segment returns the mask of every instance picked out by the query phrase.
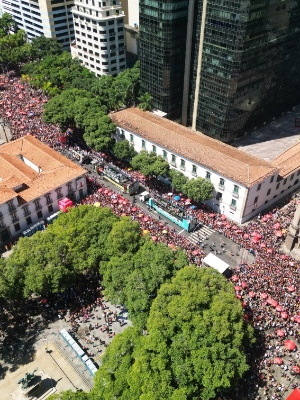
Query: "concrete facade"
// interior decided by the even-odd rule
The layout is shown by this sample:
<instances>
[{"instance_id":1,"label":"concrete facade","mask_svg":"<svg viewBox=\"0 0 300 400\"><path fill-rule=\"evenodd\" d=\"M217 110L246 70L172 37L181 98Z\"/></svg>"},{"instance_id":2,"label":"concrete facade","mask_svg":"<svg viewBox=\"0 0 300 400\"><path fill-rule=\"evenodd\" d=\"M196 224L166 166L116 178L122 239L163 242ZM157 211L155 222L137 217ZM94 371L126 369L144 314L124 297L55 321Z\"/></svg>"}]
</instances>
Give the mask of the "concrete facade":
<instances>
[{"instance_id":1,"label":"concrete facade","mask_svg":"<svg viewBox=\"0 0 300 400\"><path fill-rule=\"evenodd\" d=\"M98 76L105 75L116 75L126 69L125 41L124 22L124 15L122 9L121 3L113 0L102 1L92 0L75 0L75 4L72 10L74 21L76 43L72 45L71 52L72 56L78 58L83 64L87 68Z\"/></svg>"}]
</instances>

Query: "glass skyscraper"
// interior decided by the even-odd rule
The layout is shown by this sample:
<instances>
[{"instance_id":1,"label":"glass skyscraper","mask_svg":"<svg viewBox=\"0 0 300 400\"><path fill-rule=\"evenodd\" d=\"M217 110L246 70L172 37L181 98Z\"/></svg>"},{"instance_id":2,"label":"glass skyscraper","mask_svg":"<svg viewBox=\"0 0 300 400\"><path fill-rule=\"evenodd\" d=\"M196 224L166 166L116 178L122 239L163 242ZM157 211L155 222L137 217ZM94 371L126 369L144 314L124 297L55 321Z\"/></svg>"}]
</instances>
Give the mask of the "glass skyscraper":
<instances>
[{"instance_id":1,"label":"glass skyscraper","mask_svg":"<svg viewBox=\"0 0 300 400\"><path fill-rule=\"evenodd\" d=\"M181 95L182 86L175 84L178 90L177 102L182 104L181 121L185 124L208 135L226 142L253 130L257 126L261 125L291 108L300 101L300 2L295 0L189 0L185 27L181 24L181 35L182 41L178 41L178 49L184 52L185 62L184 71L181 76L184 87ZM153 87L142 82L142 88L148 91L156 101L157 95ZM144 60L141 58L142 80L146 78ZM182 67L182 56L177 62L177 68ZM168 110L161 107L171 119L173 116ZM141 38L141 53L144 44ZM164 5L172 2L165 0ZM151 77L151 68L147 72ZM140 11L142 17L143 10L141 6Z\"/></svg>"},{"instance_id":2,"label":"glass skyscraper","mask_svg":"<svg viewBox=\"0 0 300 400\"><path fill-rule=\"evenodd\" d=\"M140 50L141 72L141 84L143 92L148 92L152 95L155 107L167 113L170 118L176 118L181 116L185 53L188 7L189 0L174 0L170 1L160 0L140 0Z\"/></svg>"}]
</instances>

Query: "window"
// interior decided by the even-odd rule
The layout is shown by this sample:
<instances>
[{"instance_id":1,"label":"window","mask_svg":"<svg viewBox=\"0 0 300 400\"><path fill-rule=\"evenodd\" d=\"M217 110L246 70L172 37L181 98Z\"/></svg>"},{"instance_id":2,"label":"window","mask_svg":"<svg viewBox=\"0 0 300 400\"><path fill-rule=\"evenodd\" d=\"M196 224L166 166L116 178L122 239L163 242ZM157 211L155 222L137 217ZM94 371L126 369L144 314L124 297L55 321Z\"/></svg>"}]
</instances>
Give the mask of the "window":
<instances>
[{"instance_id":1,"label":"window","mask_svg":"<svg viewBox=\"0 0 300 400\"><path fill-rule=\"evenodd\" d=\"M130 134L130 143L133 143L134 141L133 134Z\"/></svg>"},{"instance_id":2,"label":"window","mask_svg":"<svg viewBox=\"0 0 300 400\"><path fill-rule=\"evenodd\" d=\"M26 205L23 207L24 215L25 217L31 214L30 213L29 207L30 206Z\"/></svg>"},{"instance_id":3,"label":"window","mask_svg":"<svg viewBox=\"0 0 300 400\"><path fill-rule=\"evenodd\" d=\"M174 166L176 166L176 156L173 154L172 153L171 164Z\"/></svg>"},{"instance_id":4,"label":"window","mask_svg":"<svg viewBox=\"0 0 300 400\"><path fill-rule=\"evenodd\" d=\"M58 199L59 199L63 197L62 191L61 190L63 189L59 188L57 190L56 188L57 198Z\"/></svg>"},{"instance_id":5,"label":"window","mask_svg":"<svg viewBox=\"0 0 300 400\"><path fill-rule=\"evenodd\" d=\"M222 199L222 193L221 192L217 192L216 196L216 200L219 201Z\"/></svg>"},{"instance_id":6,"label":"window","mask_svg":"<svg viewBox=\"0 0 300 400\"><path fill-rule=\"evenodd\" d=\"M5 222L4 224L3 218L4 217L0 216L0 228L6 227L5 226Z\"/></svg>"},{"instance_id":7,"label":"window","mask_svg":"<svg viewBox=\"0 0 300 400\"><path fill-rule=\"evenodd\" d=\"M166 159L167 159L167 153L164 149L163 151L163 158Z\"/></svg>"},{"instance_id":8,"label":"window","mask_svg":"<svg viewBox=\"0 0 300 400\"><path fill-rule=\"evenodd\" d=\"M271 192L271 189L268 189L267 194L268 196Z\"/></svg>"},{"instance_id":9,"label":"window","mask_svg":"<svg viewBox=\"0 0 300 400\"><path fill-rule=\"evenodd\" d=\"M32 220L30 216L26 218L27 225L28 225L32 224Z\"/></svg>"},{"instance_id":10,"label":"window","mask_svg":"<svg viewBox=\"0 0 300 400\"><path fill-rule=\"evenodd\" d=\"M37 214L38 219L44 218L43 217L42 211L38 211Z\"/></svg>"},{"instance_id":11,"label":"window","mask_svg":"<svg viewBox=\"0 0 300 400\"><path fill-rule=\"evenodd\" d=\"M42 208L41 204L40 203L40 199L38 199L34 201L35 206L36 210L38 210Z\"/></svg>"},{"instance_id":12,"label":"window","mask_svg":"<svg viewBox=\"0 0 300 400\"><path fill-rule=\"evenodd\" d=\"M239 191L239 187L240 186L234 185L233 193L237 195L238 195Z\"/></svg>"},{"instance_id":13,"label":"window","mask_svg":"<svg viewBox=\"0 0 300 400\"><path fill-rule=\"evenodd\" d=\"M10 201L6 204L8 204L8 207L10 212L14 210L15 210L15 204L14 206L13 201Z\"/></svg>"},{"instance_id":14,"label":"window","mask_svg":"<svg viewBox=\"0 0 300 400\"><path fill-rule=\"evenodd\" d=\"M157 150L155 145L153 145L152 148L152 152L155 153L156 153L156 149Z\"/></svg>"},{"instance_id":15,"label":"window","mask_svg":"<svg viewBox=\"0 0 300 400\"><path fill-rule=\"evenodd\" d=\"M235 210L236 208L236 201L237 200L233 199L232 198L230 208Z\"/></svg>"},{"instance_id":16,"label":"window","mask_svg":"<svg viewBox=\"0 0 300 400\"><path fill-rule=\"evenodd\" d=\"M285 185L287 181L286 177L283 182L283 185Z\"/></svg>"},{"instance_id":17,"label":"window","mask_svg":"<svg viewBox=\"0 0 300 400\"><path fill-rule=\"evenodd\" d=\"M52 198L51 200L50 194L46 194L45 196L47 205L48 204L51 204L52 202Z\"/></svg>"},{"instance_id":18,"label":"window","mask_svg":"<svg viewBox=\"0 0 300 400\"><path fill-rule=\"evenodd\" d=\"M72 183L68 183L67 185L68 193L69 194L73 192Z\"/></svg>"},{"instance_id":19,"label":"window","mask_svg":"<svg viewBox=\"0 0 300 400\"><path fill-rule=\"evenodd\" d=\"M146 149L146 145L145 140L142 140L142 148L145 149Z\"/></svg>"},{"instance_id":20,"label":"window","mask_svg":"<svg viewBox=\"0 0 300 400\"><path fill-rule=\"evenodd\" d=\"M300 169L297 173L297 177L298 176L300 175Z\"/></svg>"},{"instance_id":21,"label":"window","mask_svg":"<svg viewBox=\"0 0 300 400\"><path fill-rule=\"evenodd\" d=\"M205 179L210 180L211 178L211 173L207 171L206 170L206 175Z\"/></svg>"},{"instance_id":22,"label":"window","mask_svg":"<svg viewBox=\"0 0 300 400\"><path fill-rule=\"evenodd\" d=\"M261 183L259 183L257 189L258 192L261 188Z\"/></svg>"},{"instance_id":23,"label":"window","mask_svg":"<svg viewBox=\"0 0 300 400\"><path fill-rule=\"evenodd\" d=\"M225 184L225 180L222 178L220 178L219 185L219 186L223 188Z\"/></svg>"},{"instance_id":24,"label":"window","mask_svg":"<svg viewBox=\"0 0 300 400\"><path fill-rule=\"evenodd\" d=\"M278 189L280 185L280 183L279 183L276 185L276 189Z\"/></svg>"},{"instance_id":25,"label":"window","mask_svg":"<svg viewBox=\"0 0 300 400\"><path fill-rule=\"evenodd\" d=\"M270 182L271 184L274 180L274 176L272 176L270 180Z\"/></svg>"},{"instance_id":26,"label":"window","mask_svg":"<svg viewBox=\"0 0 300 400\"><path fill-rule=\"evenodd\" d=\"M254 200L254 205L257 206L258 196L256 196Z\"/></svg>"},{"instance_id":27,"label":"window","mask_svg":"<svg viewBox=\"0 0 300 400\"><path fill-rule=\"evenodd\" d=\"M180 168L183 170L185 170L185 160L181 159L180 162Z\"/></svg>"},{"instance_id":28,"label":"window","mask_svg":"<svg viewBox=\"0 0 300 400\"><path fill-rule=\"evenodd\" d=\"M14 225L15 231L16 232L18 232L21 228L20 229L20 225L21 224L17 223Z\"/></svg>"},{"instance_id":29,"label":"window","mask_svg":"<svg viewBox=\"0 0 300 400\"><path fill-rule=\"evenodd\" d=\"M197 176L197 169L196 165L192 165L192 175Z\"/></svg>"},{"instance_id":30,"label":"window","mask_svg":"<svg viewBox=\"0 0 300 400\"><path fill-rule=\"evenodd\" d=\"M290 178L290 180L293 180L294 176L294 173L293 173Z\"/></svg>"},{"instance_id":31,"label":"window","mask_svg":"<svg viewBox=\"0 0 300 400\"><path fill-rule=\"evenodd\" d=\"M14 210L11 214L12 221L13 223L19 220L18 215L17 217L17 212L15 211Z\"/></svg>"},{"instance_id":32,"label":"window","mask_svg":"<svg viewBox=\"0 0 300 400\"><path fill-rule=\"evenodd\" d=\"M48 211L49 213L53 212L53 207L51 203L48 207Z\"/></svg>"}]
</instances>

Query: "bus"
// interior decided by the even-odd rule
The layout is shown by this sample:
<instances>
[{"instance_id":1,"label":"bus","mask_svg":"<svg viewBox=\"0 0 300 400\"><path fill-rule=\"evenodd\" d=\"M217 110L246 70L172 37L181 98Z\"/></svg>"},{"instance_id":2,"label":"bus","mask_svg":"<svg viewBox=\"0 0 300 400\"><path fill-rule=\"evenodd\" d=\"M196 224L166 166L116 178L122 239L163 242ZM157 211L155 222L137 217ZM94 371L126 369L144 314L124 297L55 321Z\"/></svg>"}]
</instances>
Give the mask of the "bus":
<instances>
[{"instance_id":1,"label":"bus","mask_svg":"<svg viewBox=\"0 0 300 400\"><path fill-rule=\"evenodd\" d=\"M127 193L131 195L137 194L139 190L139 181L134 179L127 173L113 164L109 163L104 166L102 170L103 175L105 179L109 181L122 190L123 193Z\"/></svg>"},{"instance_id":2,"label":"bus","mask_svg":"<svg viewBox=\"0 0 300 400\"><path fill-rule=\"evenodd\" d=\"M156 210L160 214L164 216L174 223L178 225L187 231L191 232L195 229L197 224L197 220L193 217L189 215L185 209L180 206L173 203L162 198L151 198L148 200L148 204L151 208Z\"/></svg>"}]
</instances>

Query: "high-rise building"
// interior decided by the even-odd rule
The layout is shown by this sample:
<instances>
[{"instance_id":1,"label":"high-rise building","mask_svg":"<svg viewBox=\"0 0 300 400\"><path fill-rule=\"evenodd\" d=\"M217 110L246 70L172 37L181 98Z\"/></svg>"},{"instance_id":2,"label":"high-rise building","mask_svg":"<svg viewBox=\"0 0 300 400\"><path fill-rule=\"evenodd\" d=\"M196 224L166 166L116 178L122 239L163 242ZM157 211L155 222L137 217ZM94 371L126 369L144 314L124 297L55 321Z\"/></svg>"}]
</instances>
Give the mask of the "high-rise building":
<instances>
[{"instance_id":1,"label":"high-rise building","mask_svg":"<svg viewBox=\"0 0 300 400\"><path fill-rule=\"evenodd\" d=\"M18 28L25 31L29 40L39 36L44 35L45 37L57 39L58 42L62 44L64 50L70 50L70 44L74 39L73 19L71 12L71 8L74 4L74 0L31 0L27 2L19 0L2 0L2 11L12 15L17 24Z\"/></svg>"},{"instance_id":2,"label":"high-rise building","mask_svg":"<svg viewBox=\"0 0 300 400\"><path fill-rule=\"evenodd\" d=\"M124 22L125 32L126 59L126 67L131 68L139 57L139 0L121 0L122 8L124 10L125 18Z\"/></svg>"},{"instance_id":3,"label":"high-rise building","mask_svg":"<svg viewBox=\"0 0 300 400\"><path fill-rule=\"evenodd\" d=\"M140 50L141 72L141 85L142 91L150 93L153 98L154 107L166 113L169 118L177 118L181 116L184 71L188 8L189 0L158 0L154 1L148 0L140 0Z\"/></svg>"},{"instance_id":4,"label":"high-rise building","mask_svg":"<svg viewBox=\"0 0 300 400\"><path fill-rule=\"evenodd\" d=\"M300 72L298 67L300 63L300 2L293 0L274 0L270 2L263 0L221 0L217 2L210 0L195 0L172 2L171 6L168 1L155 1L141 0L140 16L141 32L141 65L142 89L149 92L153 97L155 105L167 114L170 118L180 118L182 123L211 136L226 142L251 131L291 108L300 101ZM182 112L173 114L171 105L174 101L171 90L166 94L165 102L161 102L163 85L151 85L151 70L148 64L153 63L153 68L160 76L155 79L161 83L168 63L162 52L158 58L150 57L145 60L150 45L145 40L151 41L151 35L145 36L144 31L154 24L164 33L164 8L185 3L187 14L180 28L181 41L169 34L162 39L161 48L177 46L185 57L184 72L180 75L184 86L178 85L178 81L170 82L179 89L177 100L182 106ZM175 66L182 71L182 57L178 57ZM182 44L182 39L186 39L186 44ZM170 21L173 14L169 13Z\"/></svg>"},{"instance_id":5,"label":"high-rise building","mask_svg":"<svg viewBox=\"0 0 300 400\"><path fill-rule=\"evenodd\" d=\"M124 20L121 3L114 0L99 1L95 0L75 0L75 4L72 10L74 21L76 45L70 49L74 57L76 55L87 68L98 76L105 75L116 75L126 68L125 45Z\"/></svg>"}]
</instances>

